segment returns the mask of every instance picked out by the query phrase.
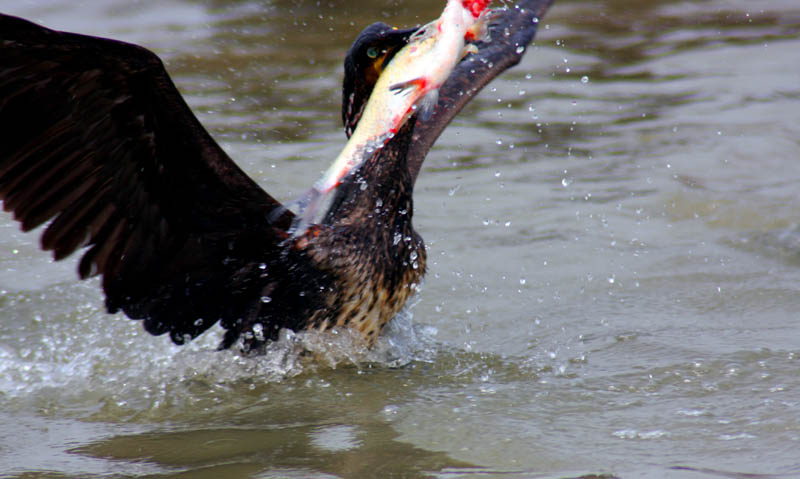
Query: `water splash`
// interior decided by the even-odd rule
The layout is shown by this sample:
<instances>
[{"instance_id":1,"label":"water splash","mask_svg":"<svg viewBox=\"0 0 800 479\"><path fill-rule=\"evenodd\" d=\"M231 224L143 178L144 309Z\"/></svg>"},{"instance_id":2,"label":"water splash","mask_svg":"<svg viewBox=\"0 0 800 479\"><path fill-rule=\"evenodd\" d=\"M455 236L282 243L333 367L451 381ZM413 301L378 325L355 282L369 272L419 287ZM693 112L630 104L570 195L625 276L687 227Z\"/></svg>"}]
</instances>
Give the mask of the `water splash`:
<instances>
[{"instance_id":1,"label":"water splash","mask_svg":"<svg viewBox=\"0 0 800 479\"><path fill-rule=\"evenodd\" d=\"M82 308L74 308L75 295L96 295L92 289L77 285L68 287L73 307L43 317L18 308L12 322L20 325L20 331L0 338L0 398L11 411L37 410L60 417L89 417L96 420L129 421L173 419L198 410L217 410L243 406L230 403L231 396L245 402L262 400L258 392L266 386L327 368L353 367L357 368L400 367L417 360L428 361L434 352L431 334L413 324L411 310L408 306L391 322L372 348L367 348L359 334L345 330L292 332L284 329L278 340L269 344L265 356L245 357L235 350L216 351L224 332L219 325L185 346L174 346L166 336L152 337L137 324L124 317L106 315L98 300L89 301ZM10 300L25 302L26 293ZM59 309L59 302L50 305Z\"/></svg>"}]
</instances>

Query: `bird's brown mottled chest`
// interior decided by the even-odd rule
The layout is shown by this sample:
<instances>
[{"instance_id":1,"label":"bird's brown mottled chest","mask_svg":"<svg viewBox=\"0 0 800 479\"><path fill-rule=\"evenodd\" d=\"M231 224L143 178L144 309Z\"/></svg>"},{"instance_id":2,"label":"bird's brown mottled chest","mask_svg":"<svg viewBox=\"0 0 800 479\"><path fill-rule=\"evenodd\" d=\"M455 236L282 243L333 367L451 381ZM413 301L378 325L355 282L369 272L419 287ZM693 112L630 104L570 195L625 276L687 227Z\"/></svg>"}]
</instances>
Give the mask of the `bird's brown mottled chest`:
<instances>
[{"instance_id":1,"label":"bird's brown mottled chest","mask_svg":"<svg viewBox=\"0 0 800 479\"><path fill-rule=\"evenodd\" d=\"M402 308L408 299L416 292L425 272L426 258L423 241L410 227L400 230L389 228L366 230L350 225L323 230L306 246L309 256L323 269L328 271L337 278L336 286L324 294L327 307L314 312L307 324L308 329L326 330L333 327L345 327L357 330L369 345L373 343L384 327Z\"/></svg>"}]
</instances>

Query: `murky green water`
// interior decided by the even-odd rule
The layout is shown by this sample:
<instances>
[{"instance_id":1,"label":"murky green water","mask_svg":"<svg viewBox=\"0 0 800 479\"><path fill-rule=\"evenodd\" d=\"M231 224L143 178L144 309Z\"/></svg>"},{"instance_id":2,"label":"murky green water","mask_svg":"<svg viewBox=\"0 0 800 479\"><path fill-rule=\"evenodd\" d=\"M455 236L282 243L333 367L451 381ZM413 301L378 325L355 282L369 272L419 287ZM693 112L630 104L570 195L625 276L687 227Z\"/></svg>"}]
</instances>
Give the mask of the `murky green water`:
<instances>
[{"instance_id":1,"label":"murky green water","mask_svg":"<svg viewBox=\"0 0 800 479\"><path fill-rule=\"evenodd\" d=\"M77 283L72 262L53 264L37 248L37 235L23 235L4 213L0 226L0 477L255 477L617 477L627 478L800 477L800 125L800 4L793 0L734 1L560 2L553 8L521 65L495 82L450 126L428 158L417 185L415 225L429 245L429 274L419 302L370 353L352 346L346 337L312 336L284 339L268 358L244 359L231 352L216 353L213 333L184 349L145 334L135 322L104 314L97 282ZM204 1L79 1L0 0L0 11L22 15L52 27L136 41L158 51L203 122L236 160L269 191L285 201L304 191L345 143L338 116L341 58L354 35L373 20L408 26L438 16L439 2ZM316 360L296 355L301 346L313 350Z\"/></svg>"}]
</instances>

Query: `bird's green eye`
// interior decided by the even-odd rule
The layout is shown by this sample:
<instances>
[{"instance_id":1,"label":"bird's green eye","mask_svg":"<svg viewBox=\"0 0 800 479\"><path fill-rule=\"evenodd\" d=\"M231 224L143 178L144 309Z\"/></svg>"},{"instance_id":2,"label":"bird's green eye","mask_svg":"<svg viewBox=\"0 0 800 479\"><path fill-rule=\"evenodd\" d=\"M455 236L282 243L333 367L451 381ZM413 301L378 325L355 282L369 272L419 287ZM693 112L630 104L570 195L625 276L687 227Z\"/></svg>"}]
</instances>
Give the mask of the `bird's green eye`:
<instances>
[{"instance_id":1,"label":"bird's green eye","mask_svg":"<svg viewBox=\"0 0 800 479\"><path fill-rule=\"evenodd\" d=\"M377 57L378 55L378 50L374 47L370 47L367 51L367 55L368 57L373 59Z\"/></svg>"}]
</instances>

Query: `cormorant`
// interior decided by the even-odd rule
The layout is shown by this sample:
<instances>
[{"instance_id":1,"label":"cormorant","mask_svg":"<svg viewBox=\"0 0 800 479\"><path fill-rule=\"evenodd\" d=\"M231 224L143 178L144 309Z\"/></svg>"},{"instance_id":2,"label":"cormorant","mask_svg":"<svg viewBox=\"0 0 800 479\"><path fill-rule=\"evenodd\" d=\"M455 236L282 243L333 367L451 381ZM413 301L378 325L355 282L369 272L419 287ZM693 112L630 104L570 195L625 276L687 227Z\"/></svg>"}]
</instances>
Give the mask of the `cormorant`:
<instances>
[{"instance_id":1,"label":"cormorant","mask_svg":"<svg viewBox=\"0 0 800 479\"><path fill-rule=\"evenodd\" d=\"M370 344L416 289L424 273L426 255L422 240L412 227L412 189L421 164L434 141L457 112L491 79L518 61L535 34L538 21L553 0L526 0L497 14L490 29L491 41L460 63L442 89L435 115L424 123L412 117L390 141L340 184L322 221L297 238L287 234L294 216L241 170L204 129L176 89L159 58L147 49L118 41L51 30L19 18L0 14L0 199L26 232L51 220L41 238L41 246L59 260L85 247L78 269L81 279L101 274L108 313L123 311L129 318L142 320L146 330L155 335L167 333L176 344L183 344L219 322L227 331L219 348L228 348L242 338L244 351L253 351L276 337L280 328L325 330L334 326L356 328ZM396 30L378 22L364 29L346 54L342 114L347 136L351 134L381 69L415 29Z\"/></svg>"}]
</instances>

